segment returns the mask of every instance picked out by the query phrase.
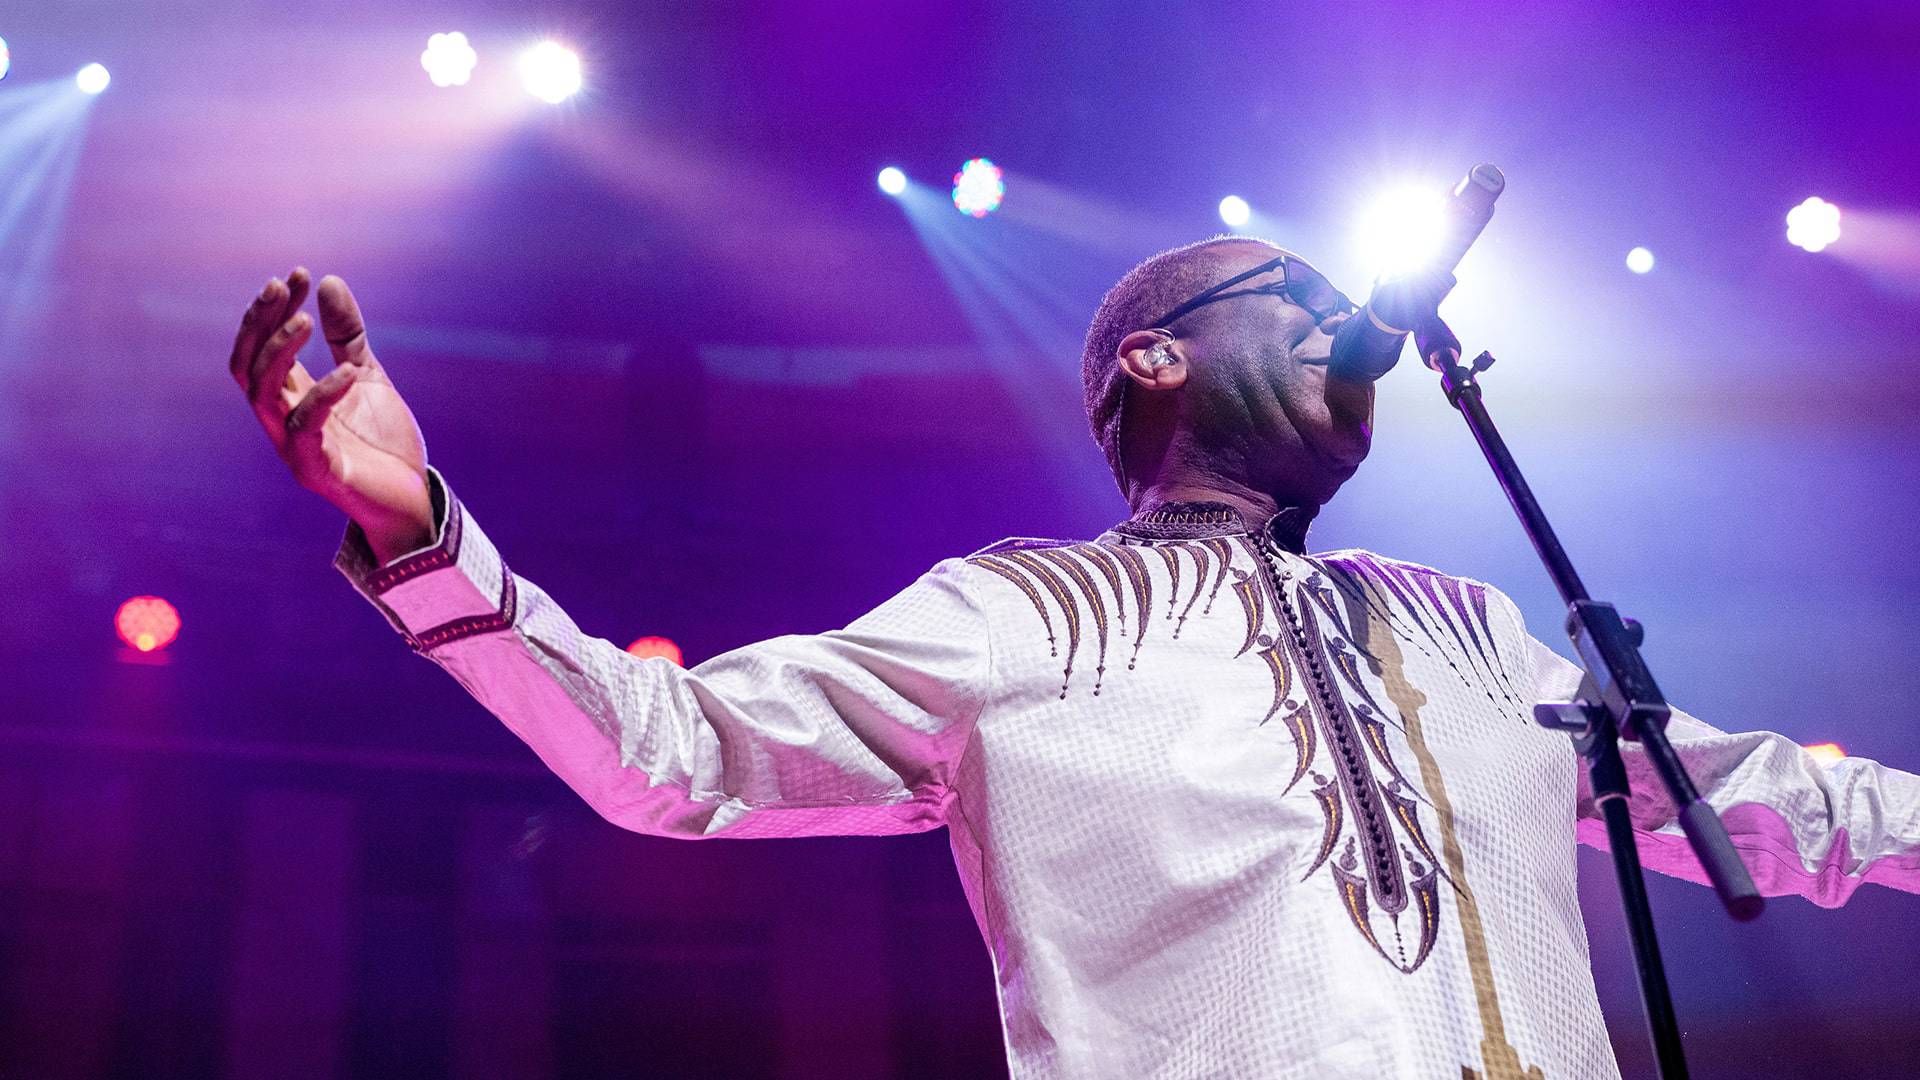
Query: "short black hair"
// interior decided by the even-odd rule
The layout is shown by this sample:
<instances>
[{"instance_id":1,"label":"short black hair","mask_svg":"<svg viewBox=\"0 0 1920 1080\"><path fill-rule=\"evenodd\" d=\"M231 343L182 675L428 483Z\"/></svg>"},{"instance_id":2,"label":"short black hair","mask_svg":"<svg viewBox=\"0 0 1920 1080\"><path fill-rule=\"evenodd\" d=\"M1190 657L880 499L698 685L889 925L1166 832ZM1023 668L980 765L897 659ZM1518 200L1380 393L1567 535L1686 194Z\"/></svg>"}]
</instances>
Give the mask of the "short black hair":
<instances>
[{"instance_id":1,"label":"short black hair","mask_svg":"<svg viewBox=\"0 0 1920 1080\"><path fill-rule=\"evenodd\" d=\"M1119 444L1122 409L1128 383L1117 361L1118 344L1130 333L1154 328L1150 322L1216 283L1214 261L1207 257L1212 248L1231 243L1254 243L1279 248L1268 241L1240 235L1220 235L1157 253L1134 267L1106 293L1090 324L1081 360L1086 413L1094 439L1099 444L1125 495Z\"/></svg>"}]
</instances>

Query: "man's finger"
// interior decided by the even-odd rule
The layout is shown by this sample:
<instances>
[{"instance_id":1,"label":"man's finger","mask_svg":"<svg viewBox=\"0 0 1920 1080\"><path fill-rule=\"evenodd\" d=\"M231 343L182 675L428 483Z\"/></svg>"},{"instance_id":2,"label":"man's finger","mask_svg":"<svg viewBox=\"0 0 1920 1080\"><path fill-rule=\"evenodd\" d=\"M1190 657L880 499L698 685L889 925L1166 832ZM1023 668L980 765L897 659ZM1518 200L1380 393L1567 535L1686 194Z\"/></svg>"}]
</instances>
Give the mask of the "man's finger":
<instances>
[{"instance_id":1,"label":"man's finger","mask_svg":"<svg viewBox=\"0 0 1920 1080\"><path fill-rule=\"evenodd\" d=\"M322 329L337 365L370 365L373 361L361 312L350 290L341 278L329 274L319 282L318 301Z\"/></svg>"},{"instance_id":2,"label":"man's finger","mask_svg":"<svg viewBox=\"0 0 1920 1080\"><path fill-rule=\"evenodd\" d=\"M261 338L273 328L267 321L267 310L270 305L278 305L281 301L278 290L284 286L275 278L270 280L247 308L238 331L230 358L230 373L243 390L249 390L251 362L256 354Z\"/></svg>"},{"instance_id":3,"label":"man's finger","mask_svg":"<svg viewBox=\"0 0 1920 1080\"><path fill-rule=\"evenodd\" d=\"M281 415L279 390L284 384L301 348L310 340L313 328L311 316L304 312L295 312L261 347L251 373L251 399L257 409L277 420Z\"/></svg>"},{"instance_id":4,"label":"man's finger","mask_svg":"<svg viewBox=\"0 0 1920 1080\"><path fill-rule=\"evenodd\" d=\"M296 358L278 392L282 416L288 413L296 407L310 389L315 385L316 381L300 362Z\"/></svg>"},{"instance_id":5,"label":"man's finger","mask_svg":"<svg viewBox=\"0 0 1920 1080\"><path fill-rule=\"evenodd\" d=\"M316 381L302 364L297 359L289 370L283 387L283 391L294 395L294 403L312 387Z\"/></svg>"},{"instance_id":6,"label":"man's finger","mask_svg":"<svg viewBox=\"0 0 1920 1080\"><path fill-rule=\"evenodd\" d=\"M312 387L287 416L286 427L289 438L319 437L325 420L337 403L345 396L364 369L355 364L342 364L317 382Z\"/></svg>"},{"instance_id":7,"label":"man's finger","mask_svg":"<svg viewBox=\"0 0 1920 1080\"><path fill-rule=\"evenodd\" d=\"M253 395L252 375L263 341L295 311L304 303L310 289L310 273L303 267L295 267L284 282L277 278L271 279L250 306L242 321L230 359L230 372L242 389Z\"/></svg>"},{"instance_id":8,"label":"man's finger","mask_svg":"<svg viewBox=\"0 0 1920 1080\"><path fill-rule=\"evenodd\" d=\"M301 308L308 297L311 287L310 272L304 267L296 266L289 274L286 280L288 296L279 318L283 322Z\"/></svg>"},{"instance_id":9,"label":"man's finger","mask_svg":"<svg viewBox=\"0 0 1920 1080\"><path fill-rule=\"evenodd\" d=\"M295 267L284 282L283 292L277 309L271 302L263 313L265 320L258 326L262 341L258 351L249 363L251 382L250 396L259 398L272 384L262 384L259 377L268 347L273 341L272 335L299 311L306 299L310 289L310 275L304 267Z\"/></svg>"}]
</instances>

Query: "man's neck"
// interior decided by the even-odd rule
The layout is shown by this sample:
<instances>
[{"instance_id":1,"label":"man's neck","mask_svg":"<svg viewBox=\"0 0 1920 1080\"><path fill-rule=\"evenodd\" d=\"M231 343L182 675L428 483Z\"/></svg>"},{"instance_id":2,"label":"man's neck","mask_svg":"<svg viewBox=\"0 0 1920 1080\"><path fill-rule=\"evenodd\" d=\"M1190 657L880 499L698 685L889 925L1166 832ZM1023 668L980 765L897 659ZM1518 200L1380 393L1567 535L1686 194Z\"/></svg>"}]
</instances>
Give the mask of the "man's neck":
<instances>
[{"instance_id":1,"label":"man's neck","mask_svg":"<svg viewBox=\"0 0 1920 1080\"><path fill-rule=\"evenodd\" d=\"M1212 477L1170 477L1165 480L1145 487L1132 502L1138 511L1168 503L1213 502L1233 507L1250 525L1261 525L1272 519L1284 505L1275 496L1227 479Z\"/></svg>"}]
</instances>

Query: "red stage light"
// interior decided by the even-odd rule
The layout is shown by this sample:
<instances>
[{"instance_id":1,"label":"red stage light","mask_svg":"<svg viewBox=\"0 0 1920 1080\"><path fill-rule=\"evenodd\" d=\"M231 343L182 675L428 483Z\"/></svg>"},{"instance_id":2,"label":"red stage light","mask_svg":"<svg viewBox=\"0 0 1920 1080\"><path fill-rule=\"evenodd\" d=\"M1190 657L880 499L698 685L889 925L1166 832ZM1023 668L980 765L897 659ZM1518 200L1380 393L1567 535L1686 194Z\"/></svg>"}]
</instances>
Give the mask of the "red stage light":
<instances>
[{"instance_id":1,"label":"red stage light","mask_svg":"<svg viewBox=\"0 0 1920 1080\"><path fill-rule=\"evenodd\" d=\"M121 639L128 645L141 652L153 652L164 648L177 638L182 623L178 612L167 600L154 596L136 596L123 603L115 614L115 627Z\"/></svg>"},{"instance_id":2,"label":"red stage light","mask_svg":"<svg viewBox=\"0 0 1920 1080\"><path fill-rule=\"evenodd\" d=\"M656 636L643 636L634 641L626 647L626 651L636 656L644 658L664 658L679 666L684 666L683 652L678 644L668 638Z\"/></svg>"},{"instance_id":3,"label":"red stage light","mask_svg":"<svg viewBox=\"0 0 1920 1080\"><path fill-rule=\"evenodd\" d=\"M1839 744L1831 742L1813 744L1803 747L1815 760L1823 765L1831 764L1844 759L1848 756L1844 750Z\"/></svg>"}]
</instances>

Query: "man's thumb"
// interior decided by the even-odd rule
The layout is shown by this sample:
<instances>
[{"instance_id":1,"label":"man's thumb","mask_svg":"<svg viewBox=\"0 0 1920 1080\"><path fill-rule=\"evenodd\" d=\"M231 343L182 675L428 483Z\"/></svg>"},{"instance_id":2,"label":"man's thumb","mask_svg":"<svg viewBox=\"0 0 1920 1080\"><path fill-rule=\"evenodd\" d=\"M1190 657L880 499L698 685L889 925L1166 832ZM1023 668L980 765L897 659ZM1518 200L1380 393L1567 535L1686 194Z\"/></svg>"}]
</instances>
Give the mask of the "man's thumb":
<instances>
[{"instance_id":1,"label":"man's thumb","mask_svg":"<svg viewBox=\"0 0 1920 1080\"><path fill-rule=\"evenodd\" d=\"M365 365L372 361L364 320L351 291L339 276L329 275L320 280L317 290L317 299L323 333L337 365Z\"/></svg>"}]
</instances>

